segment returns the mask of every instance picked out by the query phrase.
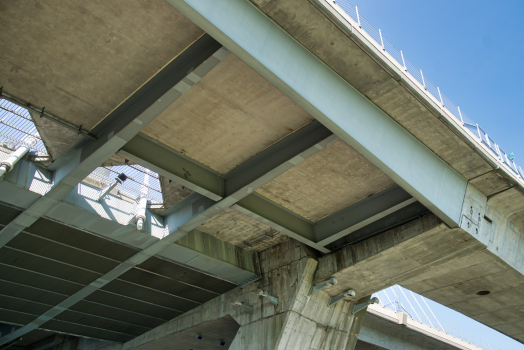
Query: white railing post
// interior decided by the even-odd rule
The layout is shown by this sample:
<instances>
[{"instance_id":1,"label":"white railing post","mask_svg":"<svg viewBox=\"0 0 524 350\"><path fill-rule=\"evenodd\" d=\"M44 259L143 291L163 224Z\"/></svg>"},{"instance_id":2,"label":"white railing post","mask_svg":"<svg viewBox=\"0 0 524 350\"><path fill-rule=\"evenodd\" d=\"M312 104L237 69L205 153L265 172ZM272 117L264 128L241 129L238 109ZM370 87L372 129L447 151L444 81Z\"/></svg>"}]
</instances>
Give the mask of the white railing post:
<instances>
[{"instance_id":1,"label":"white railing post","mask_svg":"<svg viewBox=\"0 0 524 350\"><path fill-rule=\"evenodd\" d=\"M379 32L381 43L382 48L385 52L385 48L382 34L380 29L379 28Z\"/></svg>"},{"instance_id":2,"label":"white railing post","mask_svg":"<svg viewBox=\"0 0 524 350\"><path fill-rule=\"evenodd\" d=\"M420 70L421 75L422 79L422 82L425 90L427 90L427 88L425 82L424 76L422 70Z\"/></svg>"},{"instance_id":3,"label":"white railing post","mask_svg":"<svg viewBox=\"0 0 524 350\"><path fill-rule=\"evenodd\" d=\"M407 72L407 69L405 61L402 50L400 50L401 55L402 59L403 66L405 71Z\"/></svg>"},{"instance_id":4,"label":"white railing post","mask_svg":"<svg viewBox=\"0 0 524 350\"><path fill-rule=\"evenodd\" d=\"M478 126L478 122L476 125L479 138L479 139L482 143L482 138L479 125Z\"/></svg>"},{"instance_id":5,"label":"white railing post","mask_svg":"<svg viewBox=\"0 0 524 350\"><path fill-rule=\"evenodd\" d=\"M355 5L356 11L357 21L360 29L361 28L362 28L359 14L358 9L357 5L356 7Z\"/></svg>"},{"instance_id":6,"label":"white railing post","mask_svg":"<svg viewBox=\"0 0 524 350\"><path fill-rule=\"evenodd\" d=\"M459 114L462 125L464 125L464 122L463 117L461 113L460 107L457 106L457 107Z\"/></svg>"},{"instance_id":7,"label":"white railing post","mask_svg":"<svg viewBox=\"0 0 524 350\"><path fill-rule=\"evenodd\" d=\"M437 88L438 92L441 103L444 108L445 106L440 90L438 86Z\"/></svg>"}]
</instances>

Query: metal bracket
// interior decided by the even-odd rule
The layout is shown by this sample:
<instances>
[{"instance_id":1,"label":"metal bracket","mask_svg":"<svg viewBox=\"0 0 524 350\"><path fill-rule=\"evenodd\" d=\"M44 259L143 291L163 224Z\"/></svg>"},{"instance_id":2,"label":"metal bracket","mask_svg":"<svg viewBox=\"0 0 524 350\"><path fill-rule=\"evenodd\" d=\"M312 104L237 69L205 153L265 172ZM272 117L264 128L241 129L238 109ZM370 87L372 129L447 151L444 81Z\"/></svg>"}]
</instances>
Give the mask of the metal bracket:
<instances>
[{"instance_id":1,"label":"metal bracket","mask_svg":"<svg viewBox=\"0 0 524 350\"><path fill-rule=\"evenodd\" d=\"M254 309L253 306L246 304L237 300L237 301L232 302L231 305L243 307L242 308L245 310L250 314L252 315L254 313Z\"/></svg>"},{"instance_id":2,"label":"metal bracket","mask_svg":"<svg viewBox=\"0 0 524 350\"><path fill-rule=\"evenodd\" d=\"M259 290L258 293L260 296L268 298L272 304L273 303L276 306L280 305L279 304L278 298L272 296L268 294L262 290Z\"/></svg>"},{"instance_id":3,"label":"metal bracket","mask_svg":"<svg viewBox=\"0 0 524 350\"><path fill-rule=\"evenodd\" d=\"M330 298L327 305L329 308L342 300L347 297L351 297L356 295L356 292L353 290L351 289L340 295L333 297Z\"/></svg>"},{"instance_id":4,"label":"metal bracket","mask_svg":"<svg viewBox=\"0 0 524 350\"><path fill-rule=\"evenodd\" d=\"M123 173L121 173L115 178L113 183L104 188L99 192L99 196L97 200L99 202L115 188L118 184L122 184L127 178L127 176Z\"/></svg>"},{"instance_id":5,"label":"metal bracket","mask_svg":"<svg viewBox=\"0 0 524 350\"><path fill-rule=\"evenodd\" d=\"M327 287L332 285L336 285L338 282L336 278L330 278L321 284L314 286L312 286L308 294L308 296L311 296L323 289Z\"/></svg>"},{"instance_id":6,"label":"metal bracket","mask_svg":"<svg viewBox=\"0 0 524 350\"><path fill-rule=\"evenodd\" d=\"M353 315L362 310L366 308L370 305L373 304L377 304L379 303L379 299L376 297L374 297L366 302L359 304L355 305L352 312Z\"/></svg>"}]
</instances>

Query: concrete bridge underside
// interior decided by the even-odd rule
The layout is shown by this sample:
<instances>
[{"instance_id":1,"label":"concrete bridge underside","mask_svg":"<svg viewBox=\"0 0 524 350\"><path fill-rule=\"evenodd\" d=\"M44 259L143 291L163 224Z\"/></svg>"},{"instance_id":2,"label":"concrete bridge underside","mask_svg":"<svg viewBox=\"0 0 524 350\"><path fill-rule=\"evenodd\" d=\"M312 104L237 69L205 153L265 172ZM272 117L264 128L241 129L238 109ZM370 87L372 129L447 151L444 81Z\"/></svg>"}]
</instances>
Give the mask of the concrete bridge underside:
<instances>
[{"instance_id":1,"label":"concrete bridge underside","mask_svg":"<svg viewBox=\"0 0 524 350\"><path fill-rule=\"evenodd\" d=\"M30 111L51 158L51 163L23 162L2 178L0 200L0 321L22 327L0 339L3 345L24 337L35 342L58 333L115 342L113 348L163 348L199 332L223 326L234 348L291 348L290 338L301 348L354 349L362 320L350 313L354 304L396 283L469 316L524 343L524 302L520 296L524 280L524 181L504 167L436 101L368 41L367 36L335 15L321 0L199 0L83 2L21 1L0 3L0 86L7 97L30 103L94 135L96 141ZM94 204L98 185L81 183L97 166L137 163L159 173L165 206L149 210L145 231L140 233L126 217L134 211L133 203L114 193L102 204ZM309 288L334 276L339 282L308 298ZM352 288L357 293L329 309L326 302ZM280 299L279 307L256 294L259 288ZM230 303L237 299L255 307L253 315Z\"/></svg>"}]
</instances>

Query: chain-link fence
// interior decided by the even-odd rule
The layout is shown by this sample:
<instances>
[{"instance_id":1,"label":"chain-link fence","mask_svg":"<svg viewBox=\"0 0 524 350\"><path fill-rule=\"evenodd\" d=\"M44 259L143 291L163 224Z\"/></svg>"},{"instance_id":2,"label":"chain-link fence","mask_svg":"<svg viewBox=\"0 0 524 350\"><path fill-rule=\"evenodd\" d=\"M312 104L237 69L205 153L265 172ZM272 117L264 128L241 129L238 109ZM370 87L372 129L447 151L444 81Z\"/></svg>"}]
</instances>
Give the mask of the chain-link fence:
<instances>
[{"instance_id":1,"label":"chain-link fence","mask_svg":"<svg viewBox=\"0 0 524 350\"><path fill-rule=\"evenodd\" d=\"M26 109L4 99L0 99L0 142L5 150L13 150L22 144L30 146L31 151L40 156L47 156L47 151L35 126L28 111ZM33 146L25 142L27 138L33 138L38 142Z\"/></svg>"}]
</instances>

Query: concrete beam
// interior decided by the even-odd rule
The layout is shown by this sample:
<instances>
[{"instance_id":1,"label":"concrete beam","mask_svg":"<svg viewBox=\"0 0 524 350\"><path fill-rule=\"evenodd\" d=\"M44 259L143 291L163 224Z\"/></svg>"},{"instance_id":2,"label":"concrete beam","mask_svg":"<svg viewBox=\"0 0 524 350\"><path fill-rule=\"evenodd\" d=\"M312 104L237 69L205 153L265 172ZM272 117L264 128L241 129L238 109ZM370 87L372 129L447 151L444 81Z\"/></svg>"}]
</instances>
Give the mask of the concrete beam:
<instances>
[{"instance_id":1,"label":"concrete beam","mask_svg":"<svg viewBox=\"0 0 524 350\"><path fill-rule=\"evenodd\" d=\"M83 140L69 152L70 158L58 167L55 172L52 187L9 224L0 231L0 247L2 247L25 228L31 225L42 216L94 170L110 157L152 120L177 99L205 74L217 64L224 55L217 52L221 46L208 35L204 35L174 59L114 110L90 131L99 138L95 140Z\"/></svg>"},{"instance_id":2,"label":"concrete beam","mask_svg":"<svg viewBox=\"0 0 524 350\"><path fill-rule=\"evenodd\" d=\"M277 143L225 175L221 175L169 148L139 135L123 147L119 154L129 159L193 190L212 200L196 196L189 197L177 205L176 212L167 210L171 233L179 227L181 236L198 226L195 220L191 225L181 226L187 221L183 218L184 212L189 213L195 210L192 206L197 205L202 212L200 224L229 207L243 214L314 248L324 253L331 252L325 246L347 235L371 224L376 224L367 235L410 219L426 210L420 203L415 210L402 211L417 201L401 188L397 186L383 191L314 223L284 208L271 200L253 192L254 191L335 140L335 136L316 121ZM216 203L211 201L226 198ZM392 213L399 214L391 218ZM198 199L200 204L193 204Z\"/></svg>"},{"instance_id":3,"label":"concrete beam","mask_svg":"<svg viewBox=\"0 0 524 350\"><path fill-rule=\"evenodd\" d=\"M228 48L249 65L374 164L425 206L453 228L458 226L467 181L452 168L340 77L252 4L244 0L206 0L168 0L172 5Z\"/></svg>"}]
</instances>

